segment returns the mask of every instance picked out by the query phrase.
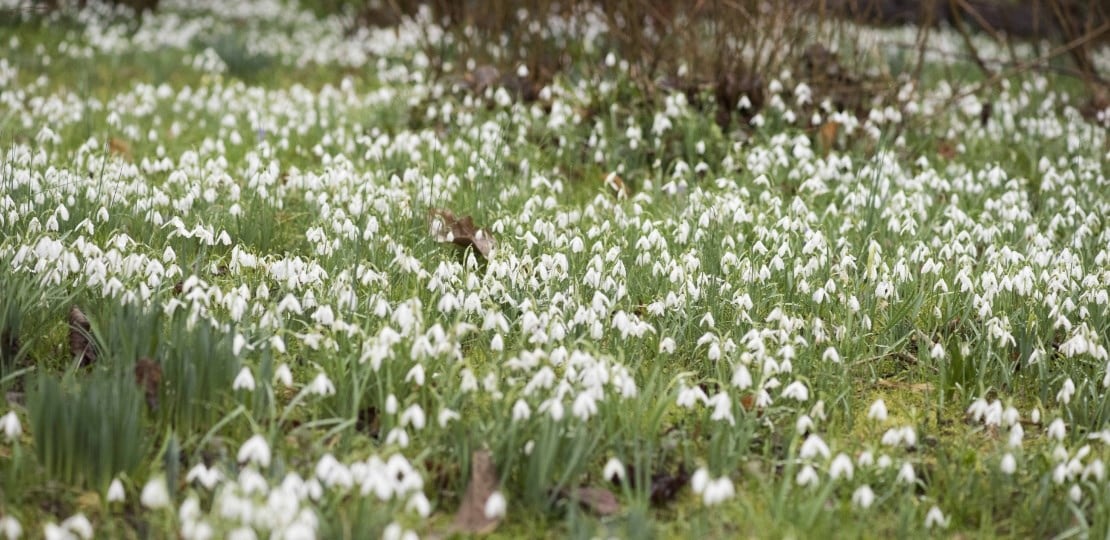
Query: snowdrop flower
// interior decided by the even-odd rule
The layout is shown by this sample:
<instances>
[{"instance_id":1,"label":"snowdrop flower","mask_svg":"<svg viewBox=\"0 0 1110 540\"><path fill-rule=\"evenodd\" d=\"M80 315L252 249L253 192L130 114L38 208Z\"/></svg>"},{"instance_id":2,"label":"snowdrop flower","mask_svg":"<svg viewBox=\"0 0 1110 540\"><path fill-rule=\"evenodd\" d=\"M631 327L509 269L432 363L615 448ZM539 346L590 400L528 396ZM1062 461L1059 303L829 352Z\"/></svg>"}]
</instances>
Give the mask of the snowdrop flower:
<instances>
[{"instance_id":1,"label":"snowdrop flower","mask_svg":"<svg viewBox=\"0 0 1110 540\"><path fill-rule=\"evenodd\" d=\"M660 341L659 350L660 354L672 354L676 349L676 343L673 339L669 337L665 337Z\"/></svg>"},{"instance_id":2,"label":"snowdrop flower","mask_svg":"<svg viewBox=\"0 0 1110 540\"><path fill-rule=\"evenodd\" d=\"M336 391L334 385L324 372L320 372L308 386L308 391L311 393L322 396L329 396L335 394Z\"/></svg>"},{"instance_id":3,"label":"snowdrop flower","mask_svg":"<svg viewBox=\"0 0 1110 540\"><path fill-rule=\"evenodd\" d=\"M867 509L872 505L876 497L872 489L867 485L863 485L855 490L852 495L852 504L862 509Z\"/></svg>"},{"instance_id":4,"label":"snowdrop flower","mask_svg":"<svg viewBox=\"0 0 1110 540\"><path fill-rule=\"evenodd\" d=\"M86 540L93 538L94 534L93 526L86 516L82 513L78 513L61 522L61 527L81 539Z\"/></svg>"},{"instance_id":5,"label":"snowdrop flower","mask_svg":"<svg viewBox=\"0 0 1110 540\"><path fill-rule=\"evenodd\" d=\"M829 468L829 474L831 478L835 480L844 477L850 480L853 476L853 467L851 459L846 454L840 453L833 460Z\"/></svg>"},{"instance_id":6,"label":"snowdrop flower","mask_svg":"<svg viewBox=\"0 0 1110 540\"><path fill-rule=\"evenodd\" d=\"M265 438L261 435L255 434L240 447L237 458L240 463L249 462L254 463L262 467L269 467L271 460L271 450Z\"/></svg>"},{"instance_id":7,"label":"snowdrop flower","mask_svg":"<svg viewBox=\"0 0 1110 540\"><path fill-rule=\"evenodd\" d=\"M735 489L731 479L726 476L723 476L715 480L709 482L705 487L703 495L703 501L706 506L713 506L732 498L735 494Z\"/></svg>"},{"instance_id":8,"label":"snowdrop flower","mask_svg":"<svg viewBox=\"0 0 1110 540\"><path fill-rule=\"evenodd\" d=\"M1082 490L1078 484L1073 484L1069 489L1068 493L1070 498L1073 502L1078 503L1082 500Z\"/></svg>"},{"instance_id":9,"label":"snowdrop flower","mask_svg":"<svg viewBox=\"0 0 1110 540\"><path fill-rule=\"evenodd\" d=\"M882 422L886 420L888 416L888 411L884 401L881 399L877 399L871 405L868 412L868 418L875 421Z\"/></svg>"},{"instance_id":10,"label":"snowdrop flower","mask_svg":"<svg viewBox=\"0 0 1110 540\"><path fill-rule=\"evenodd\" d=\"M431 510L431 504L423 492L418 492L411 497L405 505L406 511L415 512L423 518L427 518L430 514Z\"/></svg>"},{"instance_id":11,"label":"snowdrop flower","mask_svg":"<svg viewBox=\"0 0 1110 540\"><path fill-rule=\"evenodd\" d=\"M1016 470L1016 460L1012 453L1006 453L1003 457L1000 463L1000 470L1003 474L1008 475L1012 475Z\"/></svg>"},{"instance_id":12,"label":"snowdrop flower","mask_svg":"<svg viewBox=\"0 0 1110 540\"><path fill-rule=\"evenodd\" d=\"M8 540L16 540L22 536L23 531L21 523L9 514L4 516L0 517L0 533Z\"/></svg>"},{"instance_id":13,"label":"snowdrop flower","mask_svg":"<svg viewBox=\"0 0 1110 540\"><path fill-rule=\"evenodd\" d=\"M1075 384L1070 377L1066 379L1056 397L1057 402L1067 405L1070 401L1076 390Z\"/></svg>"},{"instance_id":14,"label":"snowdrop flower","mask_svg":"<svg viewBox=\"0 0 1110 540\"><path fill-rule=\"evenodd\" d=\"M805 465L798 473L796 476L796 483L800 486L816 486L819 481L818 473L816 471L811 465Z\"/></svg>"},{"instance_id":15,"label":"snowdrop flower","mask_svg":"<svg viewBox=\"0 0 1110 540\"><path fill-rule=\"evenodd\" d=\"M799 381L794 381L785 388L783 389L782 394L783 397L791 398L801 402L807 401L809 396L809 392L807 387Z\"/></svg>"},{"instance_id":16,"label":"snowdrop flower","mask_svg":"<svg viewBox=\"0 0 1110 540\"><path fill-rule=\"evenodd\" d=\"M916 481L916 475L912 465L908 462L904 462L900 468L897 477L897 481L901 483L911 484Z\"/></svg>"},{"instance_id":17,"label":"snowdrop flower","mask_svg":"<svg viewBox=\"0 0 1110 540\"><path fill-rule=\"evenodd\" d=\"M448 408L442 408L438 414L437 422L441 428L446 428L449 422L461 418L461 415L457 412Z\"/></svg>"},{"instance_id":18,"label":"snowdrop flower","mask_svg":"<svg viewBox=\"0 0 1110 540\"><path fill-rule=\"evenodd\" d=\"M709 471L704 467L700 467L691 477L691 489L697 494L703 494L710 481Z\"/></svg>"},{"instance_id":19,"label":"snowdrop flower","mask_svg":"<svg viewBox=\"0 0 1110 540\"><path fill-rule=\"evenodd\" d=\"M186 482L191 483L197 481L204 487L209 490L213 489L218 482L222 479L222 475L219 469L206 467L203 463L198 463L187 472L186 477Z\"/></svg>"},{"instance_id":20,"label":"snowdrop flower","mask_svg":"<svg viewBox=\"0 0 1110 540\"><path fill-rule=\"evenodd\" d=\"M243 367L233 381L233 390L240 390L253 391L255 388L255 380L249 368Z\"/></svg>"},{"instance_id":21,"label":"snowdrop flower","mask_svg":"<svg viewBox=\"0 0 1110 540\"><path fill-rule=\"evenodd\" d=\"M143 506L150 509L159 509L168 507L171 503L164 475L158 475L147 482L141 493L140 500Z\"/></svg>"},{"instance_id":22,"label":"snowdrop flower","mask_svg":"<svg viewBox=\"0 0 1110 540\"><path fill-rule=\"evenodd\" d=\"M489 519L501 518L505 516L507 505L506 499L500 491L494 491L488 498L484 506L484 515Z\"/></svg>"},{"instance_id":23,"label":"snowdrop flower","mask_svg":"<svg viewBox=\"0 0 1110 540\"><path fill-rule=\"evenodd\" d=\"M948 520L938 506L933 506L927 513L925 520L925 525L926 529L931 529L935 527L943 528L947 528L948 524Z\"/></svg>"},{"instance_id":24,"label":"snowdrop flower","mask_svg":"<svg viewBox=\"0 0 1110 540\"><path fill-rule=\"evenodd\" d=\"M293 377L290 368L286 363L282 363L275 371L274 375L274 379L286 387L291 387L293 384Z\"/></svg>"},{"instance_id":25,"label":"snowdrop flower","mask_svg":"<svg viewBox=\"0 0 1110 540\"><path fill-rule=\"evenodd\" d=\"M18 418L14 411L10 411L2 417L0 417L0 429L4 434L5 437L9 442L17 440L22 434L22 428Z\"/></svg>"},{"instance_id":26,"label":"snowdrop flower","mask_svg":"<svg viewBox=\"0 0 1110 540\"><path fill-rule=\"evenodd\" d=\"M108 489L107 496L107 500L109 503L116 502L125 502L125 491L123 485L117 477L111 483Z\"/></svg>"},{"instance_id":27,"label":"snowdrop flower","mask_svg":"<svg viewBox=\"0 0 1110 540\"><path fill-rule=\"evenodd\" d=\"M625 480L626 473L625 468L621 461L616 458L610 458L606 463L603 470L603 478L610 480L617 478L621 480Z\"/></svg>"},{"instance_id":28,"label":"snowdrop flower","mask_svg":"<svg viewBox=\"0 0 1110 540\"><path fill-rule=\"evenodd\" d=\"M54 523L51 522L44 525L43 538L46 540L72 540L75 536L68 531Z\"/></svg>"},{"instance_id":29,"label":"snowdrop flower","mask_svg":"<svg viewBox=\"0 0 1110 540\"><path fill-rule=\"evenodd\" d=\"M803 442L799 451L799 456L803 459L811 459L818 455L826 459L830 456L830 449L820 436L811 433Z\"/></svg>"},{"instance_id":30,"label":"snowdrop flower","mask_svg":"<svg viewBox=\"0 0 1110 540\"><path fill-rule=\"evenodd\" d=\"M1063 420L1058 418L1051 423L1047 429L1047 434L1050 439L1063 440L1066 434L1066 426Z\"/></svg>"}]
</instances>

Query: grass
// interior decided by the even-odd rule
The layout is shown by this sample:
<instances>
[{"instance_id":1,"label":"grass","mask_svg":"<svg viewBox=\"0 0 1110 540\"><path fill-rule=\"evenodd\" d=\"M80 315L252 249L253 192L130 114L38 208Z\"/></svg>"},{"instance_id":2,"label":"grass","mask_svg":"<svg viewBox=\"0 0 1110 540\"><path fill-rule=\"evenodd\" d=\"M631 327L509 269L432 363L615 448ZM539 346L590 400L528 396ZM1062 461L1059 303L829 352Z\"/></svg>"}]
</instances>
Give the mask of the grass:
<instances>
[{"instance_id":1,"label":"grass","mask_svg":"<svg viewBox=\"0 0 1110 540\"><path fill-rule=\"evenodd\" d=\"M418 20L372 35L344 35L339 19L291 8L275 14L248 3L252 15L167 7L136 21L97 9L14 22L0 48L14 74L0 88L0 325L5 332L0 382L22 433L0 437L0 519L15 519L29 537L81 513L101 536L228 536L240 530L358 539L405 530L424 536L448 535L467 488L472 451L490 449L508 509L491 537L1064 537L1105 535L1110 498L1105 478L1107 289L1110 281L1105 131L1077 114L1078 88L1054 75L1022 74L993 96L993 117L941 107L949 74L974 77L966 63L928 65L912 104L891 104L902 118L841 116L831 145L817 131L832 115L794 101L798 80L781 73L783 107L766 106L754 126L739 110L723 130L713 108L678 93L647 97L639 80L605 61L606 40L575 48L573 64L535 104L475 94L445 78L432 81L422 62ZM469 216L498 241L490 258L431 237L427 214L434 207ZM80 368L69 345L68 311L76 304L87 314L99 360ZM621 509L604 517L555 494L582 486L611 490ZM681 470L729 485L728 496L681 479L673 496L652 502L652 482ZM134 373L140 357L154 361L160 375L149 395ZM605 477L611 457L629 468L623 485ZM155 478L167 479L168 505L149 494ZM612 171L629 189L621 198L603 181ZM246 451L256 435L269 448L270 460ZM108 501L114 479L124 488L124 501ZM192 21L212 25L211 33L191 34ZM851 474L835 467L840 453L851 460ZM933 40L959 42L943 30Z\"/></svg>"}]
</instances>

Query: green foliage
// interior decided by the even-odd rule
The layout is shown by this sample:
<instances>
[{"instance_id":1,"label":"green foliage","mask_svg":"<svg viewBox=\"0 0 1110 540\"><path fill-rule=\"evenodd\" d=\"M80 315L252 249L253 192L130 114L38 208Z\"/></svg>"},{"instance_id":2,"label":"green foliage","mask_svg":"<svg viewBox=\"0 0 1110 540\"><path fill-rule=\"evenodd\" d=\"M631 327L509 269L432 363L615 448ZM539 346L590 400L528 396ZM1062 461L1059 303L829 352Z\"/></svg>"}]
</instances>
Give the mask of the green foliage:
<instances>
[{"instance_id":1,"label":"green foliage","mask_svg":"<svg viewBox=\"0 0 1110 540\"><path fill-rule=\"evenodd\" d=\"M40 373L28 398L29 417L35 452L41 465L53 479L72 484L84 485L102 492L117 475L134 471L140 464L147 445L146 427L142 416L140 395L129 373L102 371L79 382L72 379L62 380Z\"/></svg>"}]
</instances>

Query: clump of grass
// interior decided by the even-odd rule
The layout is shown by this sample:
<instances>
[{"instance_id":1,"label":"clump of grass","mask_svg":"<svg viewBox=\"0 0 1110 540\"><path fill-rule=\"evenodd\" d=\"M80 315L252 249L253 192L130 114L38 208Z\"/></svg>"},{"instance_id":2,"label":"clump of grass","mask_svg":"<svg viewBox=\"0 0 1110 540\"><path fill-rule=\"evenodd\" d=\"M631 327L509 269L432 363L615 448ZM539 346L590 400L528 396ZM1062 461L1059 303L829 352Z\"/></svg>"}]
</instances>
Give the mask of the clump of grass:
<instances>
[{"instance_id":1,"label":"clump of grass","mask_svg":"<svg viewBox=\"0 0 1110 540\"><path fill-rule=\"evenodd\" d=\"M115 476L132 471L139 465L144 454L146 443L139 392L124 372L102 372L79 383L71 378L61 380L44 374L39 376L27 402L35 451L41 465L53 479L72 484L82 485L103 491Z\"/></svg>"}]
</instances>

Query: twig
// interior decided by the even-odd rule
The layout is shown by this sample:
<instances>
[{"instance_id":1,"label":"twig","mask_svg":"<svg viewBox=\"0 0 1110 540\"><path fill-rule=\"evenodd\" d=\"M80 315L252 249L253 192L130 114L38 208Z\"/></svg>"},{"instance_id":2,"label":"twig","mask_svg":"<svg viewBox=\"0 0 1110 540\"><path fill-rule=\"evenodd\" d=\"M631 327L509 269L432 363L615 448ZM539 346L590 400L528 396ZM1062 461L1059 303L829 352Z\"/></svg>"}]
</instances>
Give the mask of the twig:
<instances>
[{"instance_id":1,"label":"twig","mask_svg":"<svg viewBox=\"0 0 1110 540\"><path fill-rule=\"evenodd\" d=\"M1030 69L1053 58L1071 52L1074 48L1082 46L1094 40L1110 29L1110 20L1101 25L1093 31L1072 40L1035 59L1021 63L1010 69L998 72L968 90L955 94L945 103L944 107L948 107L967 96L975 94L985 88L996 84L1003 79Z\"/></svg>"}]
</instances>

